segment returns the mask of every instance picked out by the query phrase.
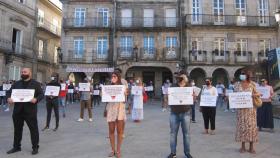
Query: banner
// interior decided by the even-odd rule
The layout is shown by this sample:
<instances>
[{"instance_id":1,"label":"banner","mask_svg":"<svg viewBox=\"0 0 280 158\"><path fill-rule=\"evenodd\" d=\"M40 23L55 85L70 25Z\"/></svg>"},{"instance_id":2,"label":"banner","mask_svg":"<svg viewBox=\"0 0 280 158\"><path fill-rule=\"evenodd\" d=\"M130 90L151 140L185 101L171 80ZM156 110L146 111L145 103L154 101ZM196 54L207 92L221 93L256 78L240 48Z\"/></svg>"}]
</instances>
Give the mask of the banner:
<instances>
[{"instance_id":1,"label":"banner","mask_svg":"<svg viewBox=\"0 0 280 158\"><path fill-rule=\"evenodd\" d=\"M66 69L66 72L113 72L114 70L114 68L95 68L91 66L83 65L68 65Z\"/></svg>"},{"instance_id":2,"label":"banner","mask_svg":"<svg viewBox=\"0 0 280 158\"><path fill-rule=\"evenodd\" d=\"M209 95L201 95L200 102L200 106L211 107L216 107L217 96Z\"/></svg>"},{"instance_id":3,"label":"banner","mask_svg":"<svg viewBox=\"0 0 280 158\"><path fill-rule=\"evenodd\" d=\"M231 109L235 108L239 109L237 108L253 108L252 93L253 92L233 92L235 93L230 93L229 96L229 105Z\"/></svg>"},{"instance_id":4,"label":"banner","mask_svg":"<svg viewBox=\"0 0 280 158\"><path fill-rule=\"evenodd\" d=\"M106 85L102 86L102 102L125 102L125 88L126 90L125 86L121 85Z\"/></svg>"},{"instance_id":5,"label":"banner","mask_svg":"<svg viewBox=\"0 0 280 158\"><path fill-rule=\"evenodd\" d=\"M171 105L193 105L193 87L169 87L168 90L168 104Z\"/></svg>"},{"instance_id":6,"label":"banner","mask_svg":"<svg viewBox=\"0 0 280 158\"><path fill-rule=\"evenodd\" d=\"M11 100L12 98L13 102L30 102L34 97L35 90L33 89L12 89Z\"/></svg>"}]
</instances>

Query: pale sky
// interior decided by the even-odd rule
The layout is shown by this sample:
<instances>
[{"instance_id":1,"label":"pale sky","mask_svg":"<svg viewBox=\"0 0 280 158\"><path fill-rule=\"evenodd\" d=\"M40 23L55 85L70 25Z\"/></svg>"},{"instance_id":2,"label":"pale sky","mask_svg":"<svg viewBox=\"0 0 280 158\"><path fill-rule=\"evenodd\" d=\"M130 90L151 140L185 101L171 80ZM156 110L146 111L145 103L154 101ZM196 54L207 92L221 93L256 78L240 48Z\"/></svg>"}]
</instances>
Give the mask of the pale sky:
<instances>
[{"instance_id":1,"label":"pale sky","mask_svg":"<svg viewBox=\"0 0 280 158\"><path fill-rule=\"evenodd\" d=\"M58 5L58 8L62 9L62 3L58 0L49 0L56 5L57 7Z\"/></svg>"}]
</instances>

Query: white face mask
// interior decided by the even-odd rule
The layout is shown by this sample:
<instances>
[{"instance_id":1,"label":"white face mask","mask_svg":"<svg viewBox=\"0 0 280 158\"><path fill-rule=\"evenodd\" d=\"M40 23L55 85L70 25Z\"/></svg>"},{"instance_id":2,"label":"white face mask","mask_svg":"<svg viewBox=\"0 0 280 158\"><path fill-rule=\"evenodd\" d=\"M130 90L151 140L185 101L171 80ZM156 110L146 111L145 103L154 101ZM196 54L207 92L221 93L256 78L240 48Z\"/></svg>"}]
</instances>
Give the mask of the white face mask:
<instances>
[{"instance_id":1,"label":"white face mask","mask_svg":"<svg viewBox=\"0 0 280 158\"><path fill-rule=\"evenodd\" d=\"M194 86L195 86L195 83L193 81L191 85Z\"/></svg>"},{"instance_id":2,"label":"white face mask","mask_svg":"<svg viewBox=\"0 0 280 158\"><path fill-rule=\"evenodd\" d=\"M240 75L240 79L241 81L245 81L246 79L246 75Z\"/></svg>"},{"instance_id":3,"label":"white face mask","mask_svg":"<svg viewBox=\"0 0 280 158\"><path fill-rule=\"evenodd\" d=\"M51 80L55 80L55 77L51 77Z\"/></svg>"},{"instance_id":4,"label":"white face mask","mask_svg":"<svg viewBox=\"0 0 280 158\"><path fill-rule=\"evenodd\" d=\"M139 84L141 82L138 80L136 80L136 83Z\"/></svg>"}]
</instances>

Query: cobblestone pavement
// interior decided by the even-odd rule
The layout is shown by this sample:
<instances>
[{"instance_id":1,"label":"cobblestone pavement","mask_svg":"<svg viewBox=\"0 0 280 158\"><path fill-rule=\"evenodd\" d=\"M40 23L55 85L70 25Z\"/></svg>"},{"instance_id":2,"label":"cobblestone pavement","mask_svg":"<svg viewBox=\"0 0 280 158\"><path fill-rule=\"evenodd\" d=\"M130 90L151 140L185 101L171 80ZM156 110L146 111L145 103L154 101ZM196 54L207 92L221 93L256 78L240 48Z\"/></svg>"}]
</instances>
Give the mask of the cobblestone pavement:
<instances>
[{"instance_id":1,"label":"cobblestone pavement","mask_svg":"<svg viewBox=\"0 0 280 158\"><path fill-rule=\"evenodd\" d=\"M6 155L6 151L12 147L13 133L12 112L6 112L0 111L0 158L32 158L36 157L41 158L106 158L110 151L109 139L107 137L108 133L108 129L106 121L103 117L104 104L93 109L94 113L94 122L85 121L80 123L76 121L79 116L79 106L77 102L76 104L67 106L67 111L66 118L61 118L59 130L56 132L50 131L40 132L40 145L39 154L35 156L31 156L31 145L29 131L25 124L22 145L22 151L11 155ZM253 155L248 153L240 154L238 151L240 144L234 141L235 126L235 114L230 112L225 113L222 109L217 109L216 126L216 135L203 135L203 126L202 115L196 109L197 123L190 124L191 152L194 158L267 158L280 158L280 129L280 120L275 120L275 133L263 132L259 133L260 141L256 146L257 154ZM122 154L123 158L166 158L170 152L169 143L169 112L162 112L160 102L155 101L144 106L144 120L140 123L133 123L129 115L126 125L125 132L125 137L122 148ZM44 127L46 118L46 111L44 103L40 103L38 112L39 126L40 130ZM184 158L183 153L182 136L180 131L178 137L177 158ZM52 116L52 128L54 125L54 119ZM87 116L87 110L84 115Z\"/></svg>"}]
</instances>

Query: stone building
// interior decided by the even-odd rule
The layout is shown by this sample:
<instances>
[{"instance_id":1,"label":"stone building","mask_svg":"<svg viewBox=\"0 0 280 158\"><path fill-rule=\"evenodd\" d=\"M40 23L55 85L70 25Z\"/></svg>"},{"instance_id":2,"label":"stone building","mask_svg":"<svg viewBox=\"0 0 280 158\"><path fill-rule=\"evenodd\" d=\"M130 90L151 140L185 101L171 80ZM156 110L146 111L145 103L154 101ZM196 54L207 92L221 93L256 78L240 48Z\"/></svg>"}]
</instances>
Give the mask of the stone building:
<instances>
[{"instance_id":1,"label":"stone building","mask_svg":"<svg viewBox=\"0 0 280 158\"><path fill-rule=\"evenodd\" d=\"M60 28L62 12L51 0L0 0L0 51L0 81L12 80L16 80L20 79L20 72L23 67L27 67L32 68L33 74L33 78L37 79L42 82L48 81L45 79L51 76L49 75L59 67L54 65L58 62L54 60L55 46L60 47ZM57 21L49 21L49 20L56 17ZM42 13L45 13L45 17L42 17Z\"/></svg>"},{"instance_id":2,"label":"stone building","mask_svg":"<svg viewBox=\"0 0 280 158\"><path fill-rule=\"evenodd\" d=\"M173 74L180 69L185 69L191 78L201 85L206 77L213 78L214 83L220 81L226 84L238 76L242 67L261 63L266 57L266 52L277 45L277 28L273 12L278 6L278 0L260 0L256 1L238 0L136 0L62 0L63 8L62 52L63 58L60 67L60 74L65 77L75 82L85 77L90 77L96 82L103 82L109 77L107 72L118 66L123 72L123 77L128 78L141 77L145 83L153 81L155 85L156 94L160 95L160 87L166 79L173 80Z\"/></svg>"}]
</instances>

